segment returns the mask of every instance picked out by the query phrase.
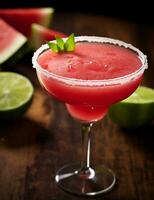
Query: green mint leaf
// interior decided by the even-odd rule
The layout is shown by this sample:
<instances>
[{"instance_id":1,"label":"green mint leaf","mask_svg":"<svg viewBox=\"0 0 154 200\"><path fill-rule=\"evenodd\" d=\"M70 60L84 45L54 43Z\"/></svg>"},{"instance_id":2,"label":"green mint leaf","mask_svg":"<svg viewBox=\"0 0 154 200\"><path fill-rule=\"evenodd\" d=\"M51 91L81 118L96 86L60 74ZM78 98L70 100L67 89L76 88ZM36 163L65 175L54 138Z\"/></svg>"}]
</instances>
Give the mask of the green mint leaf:
<instances>
[{"instance_id":1,"label":"green mint leaf","mask_svg":"<svg viewBox=\"0 0 154 200\"><path fill-rule=\"evenodd\" d=\"M64 46L64 50L67 52L72 51L74 51L75 47L75 44L74 33L70 35L66 41Z\"/></svg>"},{"instance_id":2,"label":"green mint leaf","mask_svg":"<svg viewBox=\"0 0 154 200\"><path fill-rule=\"evenodd\" d=\"M51 50L56 53L60 52L59 51L59 49L56 43L50 42L48 42L48 45Z\"/></svg>"},{"instance_id":3,"label":"green mint leaf","mask_svg":"<svg viewBox=\"0 0 154 200\"><path fill-rule=\"evenodd\" d=\"M64 51L64 44L65 44L62 38L56 37L56 43L57 41L58 50L61 51L59 52Z\"/></svg>"},{"instance_id":4,"label":"green mint leaf","mask_svg":"<svg viewBox=\"0 0 154 200\"><path fill-rule=\"evenodd\" d=\"M58 37L56 37L56 43L48 41L50 42L47 43L49 47L52 51L56 53L63 52L69 52L74 51L75 47L75 40L74 33L70 35L66 41L65 43L64 40L62 38Z\"/></svg>"}]
</instances>

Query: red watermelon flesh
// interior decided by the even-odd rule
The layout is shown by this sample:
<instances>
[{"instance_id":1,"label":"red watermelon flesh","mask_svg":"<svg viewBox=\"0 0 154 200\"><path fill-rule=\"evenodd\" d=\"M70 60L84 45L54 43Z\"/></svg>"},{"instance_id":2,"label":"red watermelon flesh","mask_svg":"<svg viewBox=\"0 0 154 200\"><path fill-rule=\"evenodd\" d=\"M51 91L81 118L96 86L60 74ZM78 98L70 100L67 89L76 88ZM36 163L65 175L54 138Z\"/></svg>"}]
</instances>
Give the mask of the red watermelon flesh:
<instances>
[{"instance_id":1,"label":"red watermelon flesh","mask_svg":"<svg viewBox=\"0 0 154 200\"><path fill-rule=\"evenodd\" d=\"M26 42L27 41L26 37L19 32L17 31L3 20L0 17L0 64L4 63L4 62L17 52Z\"/></svg>"},{"instance_id":2,"label":"red watermelon flesh","mask_svg":"<svg viewBox=\"0 0 154 200\"><path fill-rule=\"evenodd\" d=\"M63 33L59 32L55 30L46 28L38 24L32 24L31 37L32 47L35 49L39 48L42 44L48 41L54 40L56 36L57 37L61 37L62 38L67 37L67 35Z\"/></svg>"},{"instance_id":3,"label":"red watermelon flesh","mask_svg":"<svg viewBox=\"0 0 154 200\"><path fill-rule=\"evenodd\" d=\"M15 9L0 9L0 17L2 18L8 23L20 32L27 36L29 36L31 31L31 25L32 23L36 23L49 27L53 13L54 12L53 8L19 8Z\"/></svg>"}]
</instances>

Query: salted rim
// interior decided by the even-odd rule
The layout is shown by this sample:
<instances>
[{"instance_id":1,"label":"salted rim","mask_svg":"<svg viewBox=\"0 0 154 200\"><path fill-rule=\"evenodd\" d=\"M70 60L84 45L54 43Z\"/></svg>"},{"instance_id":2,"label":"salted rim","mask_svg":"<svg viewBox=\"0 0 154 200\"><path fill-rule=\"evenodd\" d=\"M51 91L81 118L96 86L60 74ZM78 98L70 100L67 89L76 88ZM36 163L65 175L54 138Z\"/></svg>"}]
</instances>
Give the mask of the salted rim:
<instances>
[{"instance_id":1,"label":"salted rim","mask_svg":"<svg viewBox=\"0 0 154 200\"><path fill-rule=\"evenodd\" d=\"M110 38L103 37L89 36L79 36L75 37L75 42L91 42L106 43L118 45L129 49L135 51L138 55L142 63L142 66L136 71L130 74L120 77L111 79L97 80L87 80L71 78L61 76L48 71L40 66L37 61L38 56L44 51L48 49L50 49L49 48L48 44L45 44L40 47L34 54L32 58L32 63L34 68L49 77L53 78L66 83L70 85L91 86L95 86L112 85L121 84L129 81L132 80L142 73L144 72L144 70L148 68L147 57L147 56L143 54L140 50L130 44L126 43L122 41ZM68 38L64 38L65 41ZM56 42L55 40L51 42Z\"/></svg>"}]
</instances>

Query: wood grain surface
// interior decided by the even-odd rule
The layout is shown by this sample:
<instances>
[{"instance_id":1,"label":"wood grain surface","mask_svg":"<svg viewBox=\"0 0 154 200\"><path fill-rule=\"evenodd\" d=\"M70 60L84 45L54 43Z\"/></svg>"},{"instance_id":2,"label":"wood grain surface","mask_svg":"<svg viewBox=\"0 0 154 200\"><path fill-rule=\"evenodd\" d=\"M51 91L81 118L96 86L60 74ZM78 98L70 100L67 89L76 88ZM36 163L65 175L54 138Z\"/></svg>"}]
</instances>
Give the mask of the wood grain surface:
<instances>
[{"instance_id":1,"label":"wood grain surface","mask_svg":"<svg viewBox=\"0 0 154 200\"><path fill-rule=\"evenodd\" d=\"M80 147L81 143L80 130L80 124L71 118L65 109L64 105L49 97L42 89L37 79L35 71L32 67L31 60L31 54L9 69L25 75L30 78L35 88L35 93L31 106L23 118L14 121L0 122L0 200L78 200L83 198L70 195L64 192L58 188L54 181L54 176L57 170L62 166L71 162L80 161L81 151ZM107 165L115 171L118 179L116 186L111 192L105 195L93 198L93 199L118 200L150 200L154 199L154 124L138 129L126 130L121 128L105 116L105 119L95 124L92 128L92 141L91 160L92 164L98 163ZM139 24L121 19L94 15L86 15L78 13L60 13L54 15L53 28L68 34L73 32L77 35L95 35L116 38L132 44L141 49L148 56L149 68L145 73L142 84L154 88L154 27L146 24Z\"/></svg>"}]
</instances>

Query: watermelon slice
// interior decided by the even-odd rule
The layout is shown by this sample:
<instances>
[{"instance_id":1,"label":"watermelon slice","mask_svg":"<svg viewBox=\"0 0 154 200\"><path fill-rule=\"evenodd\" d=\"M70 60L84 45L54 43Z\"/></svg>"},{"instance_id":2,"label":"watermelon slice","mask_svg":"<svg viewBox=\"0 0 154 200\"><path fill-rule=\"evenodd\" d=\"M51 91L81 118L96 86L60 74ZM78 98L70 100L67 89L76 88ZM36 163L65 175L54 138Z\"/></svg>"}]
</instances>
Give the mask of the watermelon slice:
<instances>
[{"instance_id":1,"label":"watermelon slice","mask_svg":"<svg viewBox=\"0 0 154 200\"><path fill-rule=\"evenodd\" d=\"M67 37L67 35L63 33L61 33L55 30L46 28L38 24L32 24L31 29L31 41L30 39L32 46L32 48L35 50L41 46L41 45L47 41L49 41L54 40L56 36L59 37Z\"/></svg>"},{"instance_id":2,"label":"watermelon slice","mask_svg":"<svg viewBox=\"0 0 154 200\"><path fill-rule=\"evenodd\" d=\"M54 9L52 8L18 8L16 9L0 9L0 17L3 19L17 30L27 36L29 36L31 31L31 24L33 23L37 23L42 25L46 27L49 27L54 11Z\"/></svg>"},{"instance_id":3,"label":"watermelon slice","mask_svg":"<svg viewBox=\"0 0 154 200\"><path fill-rule=\"evenodd\" d=\"M0 64L4 63L6 61L13 55L25 44L27 40L26 37L17 31L3 20L0 17Z\"/></svg>"}]
</instances>

